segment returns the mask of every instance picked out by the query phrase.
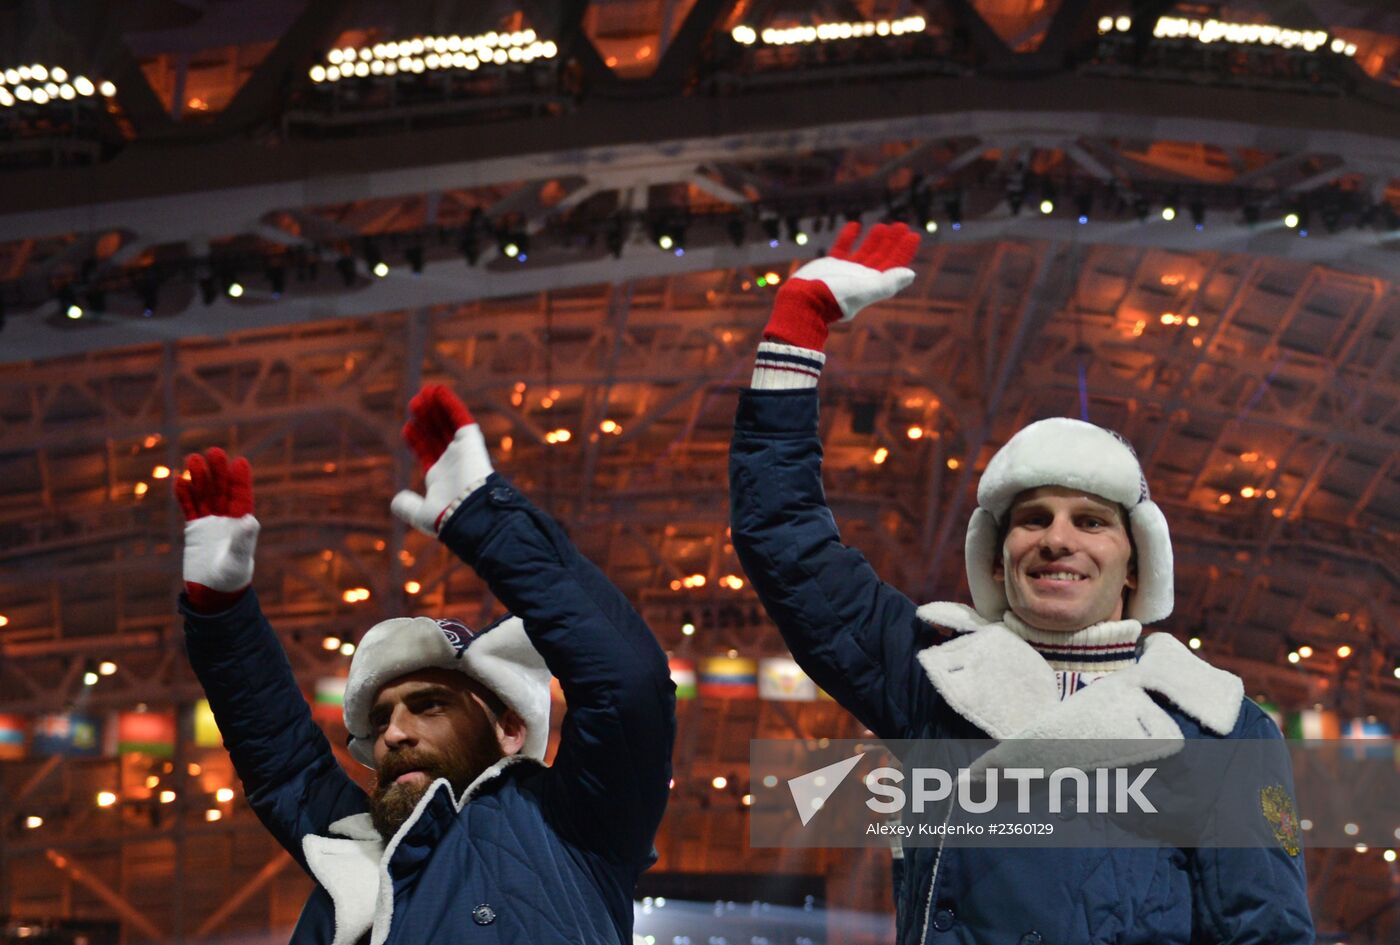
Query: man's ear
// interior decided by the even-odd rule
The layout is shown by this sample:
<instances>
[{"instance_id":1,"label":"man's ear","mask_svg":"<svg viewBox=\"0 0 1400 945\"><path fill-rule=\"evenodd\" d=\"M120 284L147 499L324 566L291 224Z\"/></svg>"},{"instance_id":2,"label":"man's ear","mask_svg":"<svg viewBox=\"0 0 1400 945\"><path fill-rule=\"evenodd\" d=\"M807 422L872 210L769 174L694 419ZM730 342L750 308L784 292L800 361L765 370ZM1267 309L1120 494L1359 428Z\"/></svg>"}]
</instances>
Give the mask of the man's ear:
<instances>
[{"instance_id":1,"label":"man's ear","mask_svg":"<svg viewBox=\"0 0 1400 945\"><path fill-rule=\"evenodd\" d=\"M993 579L999 583L1004 583L1005 579L1004 563L1001 555L999 552L994 558L992 564L992 573Z\"/></svg>"},{"instance_id":2,"label":"man's ear","mask_svg":"<svg viewBox=\"0 0 1400 945\"><path fill-rule=\"evenodd\" d=\"M519 714L513 710L507 709L496 717L494 725L498 741L504 755L508 756L517 754L523 748L526 739L527 729L525 722Z\"/></svg>"},{"instance_id":3,"label":"man's ear","mask_svg":"<svg viewBox=\"0 0 1400 945\"><path fill-rule=\"evenodd\" d=\"M1125 587L1131 590L1136 590L1138 583L1138 577L1136 561L1134 560L1130 562L1125 582Z\"/></svg>"}]
</instances>

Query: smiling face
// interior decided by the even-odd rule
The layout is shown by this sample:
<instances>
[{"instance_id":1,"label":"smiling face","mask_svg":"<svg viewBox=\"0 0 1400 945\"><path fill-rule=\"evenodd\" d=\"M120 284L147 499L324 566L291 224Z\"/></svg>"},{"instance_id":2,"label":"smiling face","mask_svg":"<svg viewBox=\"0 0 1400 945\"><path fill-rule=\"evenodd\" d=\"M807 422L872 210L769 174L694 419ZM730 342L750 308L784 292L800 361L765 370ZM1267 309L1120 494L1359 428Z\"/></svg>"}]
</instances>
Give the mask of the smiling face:
<instances>
[{"instance_id":1,"label":"smiling face","mask_svg":"<svg viewBox=\"0 0 1400 945\"><path fill-rule=\"evenodd\" d=\"M458 793L504 755L516 753L524 743L525 728L519 717L512 711L488 711L487 704L495 698L458 672L442 669L426 669L403 675L386 684L377 694L369 718L375 737L373 750L376 767L376 782L370 798L371 813L376 827L386 839L397 831L436 778L446 778Z\"/></svg>"},{"instance_id":2,"label":"smiling face","mask_svg":"<svg viewBox=\"0 0 1400 945\"><path fill-rule=\"evenodd\" d=\"M1042 630L1072 632L1103 621L1122 619L1125 590L1136 585L1132 546L1121 509L1115 502L1064 487L1050 486L1029 490L1016 497L1008 514L1006 536L1002 544L1002 557L994 566L993 577L1004 584L1009 607L1023 622Z\"/></svg>"}]
</instances>

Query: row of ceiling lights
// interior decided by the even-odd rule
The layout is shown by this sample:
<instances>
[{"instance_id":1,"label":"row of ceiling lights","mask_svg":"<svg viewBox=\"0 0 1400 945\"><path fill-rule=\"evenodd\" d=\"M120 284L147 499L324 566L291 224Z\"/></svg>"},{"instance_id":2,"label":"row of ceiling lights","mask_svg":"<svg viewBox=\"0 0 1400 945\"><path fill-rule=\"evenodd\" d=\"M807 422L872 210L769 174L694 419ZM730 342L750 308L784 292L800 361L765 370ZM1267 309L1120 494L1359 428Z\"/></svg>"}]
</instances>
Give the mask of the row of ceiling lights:
<instances>
[{"instance_id":1,"label":"row of ceiling lights","mask_svg":"<svg viewBox=\"0 0 1400 945\"><path fill-rule=\"evenodd\" d=\"M69 70L57 65L51 66L37 63L7 68L0 73L0 108L26 104L42 105L98 96L110 98L116 95L117 89L114 83L106 79L95 82L84 75L72 75Z\"/></svg>"},{"instance_id":2,"label":"row of ceiling lights","mask_svg":"<svg viewBox=\"0 0 1400 945\"><path fill-rule=\"evenodd\" d=\"M421 74L426 71L456 69L473 71L484 66L531 62L537 59L554 59L558 54L558 46L553 40L540 40L534 30L510 32L491 32L474 36L449 35L424 37L376 44L370 46L335 48L327 53L324 61L310 67L309 76L314 83L334 82L354 77L393 76L399 73Z\"/></svg>"}]
</instances>

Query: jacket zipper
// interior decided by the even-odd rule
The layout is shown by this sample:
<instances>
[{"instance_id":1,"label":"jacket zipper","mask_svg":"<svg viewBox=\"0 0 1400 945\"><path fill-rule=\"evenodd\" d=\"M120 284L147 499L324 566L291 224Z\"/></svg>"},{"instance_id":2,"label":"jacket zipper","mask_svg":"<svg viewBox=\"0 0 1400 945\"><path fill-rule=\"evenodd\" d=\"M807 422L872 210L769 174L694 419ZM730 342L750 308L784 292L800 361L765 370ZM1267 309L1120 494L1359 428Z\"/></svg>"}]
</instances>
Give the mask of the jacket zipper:
<instances>
[{"instance_id":1,"label":"jacket zipper","mask_svg":"<svg viewBox=\"0 0 1400 945\"><path fill-rule=\"evenodd\" d=\"M925 914L920 937L920 945L925 945L928 927L931 915L938 874L941 867L942 854L947 836L946 828L951 819L953 811L953 804L950 799L948 810L943 823L944 830L940 835L938 847L935 852L935 862L932 874L929 891L925 907Z\"/></svg>"}]
</instances>

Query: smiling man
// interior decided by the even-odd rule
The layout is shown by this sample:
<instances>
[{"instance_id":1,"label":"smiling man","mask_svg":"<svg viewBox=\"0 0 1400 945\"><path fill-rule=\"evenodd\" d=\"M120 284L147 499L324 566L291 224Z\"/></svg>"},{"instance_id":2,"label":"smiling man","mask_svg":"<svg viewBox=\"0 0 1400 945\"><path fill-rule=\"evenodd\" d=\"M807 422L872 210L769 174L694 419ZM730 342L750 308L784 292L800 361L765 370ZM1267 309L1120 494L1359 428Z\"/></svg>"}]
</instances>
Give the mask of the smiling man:
<instances>
[{"instance_id":1,"label":"smiling man","mask_svg":"<svg viewBox=\"0 0 1400 945\"><path fill-rule=\"evenodd\" d=\"M843 544L823 492L817 394L829 326L908 286L919 238L902 225L876 225L858 250L859 226L848 224L827 257L806 264L782 285L760 345L751 389L741 392L731 454L731 529L734 545L759 597L805 671L879 737L895 739L1085 740L1168 758L1189 740L1280 739L1274 723L1244 695L1240 679L1206 664L1166 632L1142 637L1143 624L1164 620L1173 606L1172 551L1168 527L1129 444L1112 432L1075 419L1049 417L1024 427L990 458L980 482L964 548L972 606L946 601L919 605L879 579L861 553ZM1199 943L1298 945L1314 942L1300 850L1284 837L1277 846L1230 849L916 848L896 851L895 902L899 945L1082 945L1183 945ZM1287 783L1268 796L1287 799Z\"/></svg>"},{"instance_id":2,"label":"smiling man","mask_svg":"<svg viewBox=\"0 0 1400 945\"><path fill-rule=\"evenodd\" d=\"M443 387L430 385L412 400L405 437L426 470L425 495L403 491L392 500L392 513L439 541L473 567L511 614L477 631L451 618L399 617L379 622L360 639L345 683L344 712L351 756L376 772L368 795L343 770L309 712L276 636L261 611L251 585L257 533L250 466L217 450L187 458L189 479L175 482L185 522L183 609L189 658L205 691L251 806L275 837L317 883L290 941L331 945L436 945L449 942L632 943L632 892L639 874L656 860L652 842L668 798L675 724L674 693L665 655L626 598L580 554L555 523L493 471L480 429L465 406ZM550 674L559 678L567 703L554 763L543 765L550 732Z\"/></svg>"}]
</instances>

